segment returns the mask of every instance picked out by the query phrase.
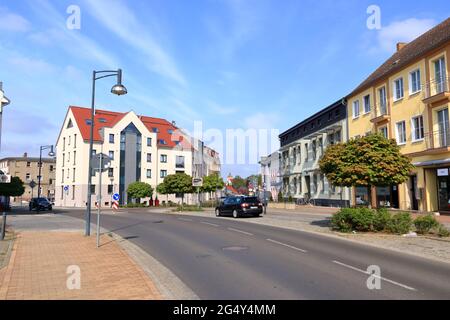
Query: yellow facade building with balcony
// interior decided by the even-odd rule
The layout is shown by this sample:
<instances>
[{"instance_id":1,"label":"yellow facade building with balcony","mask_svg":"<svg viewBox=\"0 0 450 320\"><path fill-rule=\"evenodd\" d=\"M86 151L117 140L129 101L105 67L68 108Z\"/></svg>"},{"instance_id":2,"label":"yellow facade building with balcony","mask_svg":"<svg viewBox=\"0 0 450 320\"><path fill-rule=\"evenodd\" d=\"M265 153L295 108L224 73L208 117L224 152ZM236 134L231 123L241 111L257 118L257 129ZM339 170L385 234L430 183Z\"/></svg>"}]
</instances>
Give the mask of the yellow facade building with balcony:
<instances>
[{"instance_id":1,"label":"yellow facade building with balcony","mask_svg":"<svg viewBox=\"0 0 450 320\"><path fill-rule=\"evenodd\" d=\"M402 153L410 157L415 168L411 173L408 181L398 186L373 188L372 193L373 205L397 208L404 210L410 210L450 212L450 138L449 115L450 95L449 84L450 64L450 17L443 22L407 44L403 43L397 44L397 51L354 90L348 97L348 117L349 137L352 138L371 133L378 132L397 141ZM352 193L352 203L357 204L364 203L367 199L367 191L362 188L355 188Z\"/></svg>"}]
</instances>

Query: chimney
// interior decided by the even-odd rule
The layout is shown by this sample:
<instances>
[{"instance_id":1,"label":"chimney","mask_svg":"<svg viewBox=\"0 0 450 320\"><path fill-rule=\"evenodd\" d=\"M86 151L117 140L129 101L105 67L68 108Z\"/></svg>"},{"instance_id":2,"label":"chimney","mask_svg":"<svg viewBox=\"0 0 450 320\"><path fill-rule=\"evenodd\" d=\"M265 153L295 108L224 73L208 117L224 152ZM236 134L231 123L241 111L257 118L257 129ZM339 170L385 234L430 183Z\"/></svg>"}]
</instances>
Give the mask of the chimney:
<instances>
[{"instance_id":1,"label":"chimney","mask_svg":"<svg viewBox=\"0 0 450 320\"><path fill-rule=\"evenodd\" d=\"M28 155L26 151L23 155L24 158L27 158Z\"/></svg>"},{"instance_id":2,"label":"chimney","mask_svg":"<svg viewBox=\"0 0 450 320\"><path fill-rule=\"evenodd\" d=\"M405 42L399 42L396 44L397 52L404 48L405 45L406 47L407 43Z\"/></svg>"},{"instance_id":3,"label":"chimney","mask_svg":"<svg viewBox=\"0 0 450 320\"><path fill-rule=\"evenodd\" d=\"M171 122L173 126L176 126L176 122L174 120Z\"/></svg>"}]
</instances>

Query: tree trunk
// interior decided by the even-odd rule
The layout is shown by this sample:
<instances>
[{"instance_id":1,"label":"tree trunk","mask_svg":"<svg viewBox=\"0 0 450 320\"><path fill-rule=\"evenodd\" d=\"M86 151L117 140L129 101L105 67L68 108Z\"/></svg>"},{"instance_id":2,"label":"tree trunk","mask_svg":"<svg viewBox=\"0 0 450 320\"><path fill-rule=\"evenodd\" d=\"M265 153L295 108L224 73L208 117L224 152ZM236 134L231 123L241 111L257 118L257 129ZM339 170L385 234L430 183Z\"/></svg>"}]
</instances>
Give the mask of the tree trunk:
<instances>
[{"instance_id":1,"label":"tree trunk","mask_svg":"<svg viewBox=\"0 0 450 320\"><path fill-rule=\"evenodd\" d=\"M368 197L368 208L371 209L372 207L372 187L370 184L368 187L367 185Z\"/></svg>"}]
</instances>

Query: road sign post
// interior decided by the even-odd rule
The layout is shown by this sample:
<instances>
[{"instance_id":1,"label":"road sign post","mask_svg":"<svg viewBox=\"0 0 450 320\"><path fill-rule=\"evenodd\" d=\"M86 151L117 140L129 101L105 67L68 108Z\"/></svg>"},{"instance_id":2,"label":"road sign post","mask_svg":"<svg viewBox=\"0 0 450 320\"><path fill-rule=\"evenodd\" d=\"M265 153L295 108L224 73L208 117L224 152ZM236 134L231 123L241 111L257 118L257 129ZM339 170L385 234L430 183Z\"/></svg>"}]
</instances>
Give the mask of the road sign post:
<instances>
[{"instance_id":1,"label":"road sign post","mask_svg":"<svg viewBox=\"0 0 450 320\"><path fill-rule=\"evenodd\" d=\"M112 206L113 210L118 210L119 206L119 203L120 197L119 193L114 193L112 197L113 201L113 205Z\"/></svg>"}]
</instances>

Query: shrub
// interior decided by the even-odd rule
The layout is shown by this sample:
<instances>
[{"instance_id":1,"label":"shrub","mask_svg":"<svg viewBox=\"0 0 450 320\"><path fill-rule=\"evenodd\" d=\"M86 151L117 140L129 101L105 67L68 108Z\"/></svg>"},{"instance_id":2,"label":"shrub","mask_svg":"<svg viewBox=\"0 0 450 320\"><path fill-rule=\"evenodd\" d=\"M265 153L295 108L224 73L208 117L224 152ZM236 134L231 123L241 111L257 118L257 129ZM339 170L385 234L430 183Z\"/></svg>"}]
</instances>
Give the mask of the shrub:
<instances>
[{"instance_id":1,"label":"shrub","mask_svg":"<svg viewBox=\"0 0 450 320\"><path fill-rule=\"evenodd\" d=\"M131 203L127 203L124 207L129 208L137 208L145 207L149 206L144 203L135 203L129 202Z\"/></svg>"},{"instance_id":2,"label":"shrub","mask_svg":"<svg viewBox=\"0 0 450 320\"><path fill-rule=\"evenodd\" d=\"M282 202L283 201L283 197L281 192L278 192L277 199L278 202Z\"/></svg>"},{"instance_id":3,"label":"shrub","mask_svg":"<svg viewBox=\"0 0 450 320\"><path fill-rule=\"evenodd\" d=\"M179 205L175 208L171 210L174 212L181 211L189 211L193 212L195 211L199 212L203 211L203 208L200 207L200 208L196 205L182 205L184 206Z\"/></svg>"},{"instance_id":4,"label":"shrub","mask_svg":"<svg viewBox=\"0 0 450 320\"><path fill-rule=\"evenodd\" d=\"M389 211L385 208L381 208L379 209L378 209L375 215L374 223L373 223L375 232L376 231L382 231L386 230L387 225L389 222L391 218L391 215Z\"/></svg>"},{"instance_id":5,"label":"shrub","mask_svg":"<svg viewBox=\"0 0 450 320\"><path fill-rule=\"evenodd\" d=\"M449 237L450 235L450 231L447 229L441 224L440 224L437 231L437 235L440 237Z\"/></svg>"},{"instance_id":6,"label":"shrub","mask_svg":"<svg viewBox=\"0 0 450 320\"><path fill-rule=\"evenodd\" d=\"M396 234L404 234L408 233L411 229L412 225L412 219L410 214L406 212L401 212L403 213L398 213L392 216L389 220L386 226L386 230L389 232Z\"/></svg>"},{"instance_id":7,"label":"shrub","mask_svg":"<svg viewBox=\"0 0 450 320\"><path fill-rule=\"evenodd\" d=\"M352 217L351 217L353 229L364 232L367 231L373 231L374 229L374 225L376 217L376 212L373 210L368 208L360 207L362 208L357 208L352 211Z\"/></svg>"},{"instance_id":8,"label":"shrub","mask_svg":"<svg viewBox=\"0 0 450 320\"><path fill-rule=\"evenodd\" d=\"M352 208L344 208L342 209L332 216L331 221L331 227L335 230L337 230L343 232L351 232L353 229L353 222L352 220L353 216L353 212L358 209Z\"/></svg>"},{"instance_id":9,"label":"shrub","mask_svg":"<svg viewBox=\"0 0 450 320\"><path fill-rule=\"evenodd\" d=\"M430 215L424 215L426 216L421 216L417 217L414 221L414 225L418 234L425 234L429 233L432 229L438 228L440 226L438 221L436 220L434 216Z\"/></svg>"},{"instance_id":10,"label":"shrub","mask_svg":"<svg viewBox=\"0 0 450 320\"><path fill-rule=\"evenodd\" d=\"M293 197L290 195L289 194L288 201L290 203L294 202L293 201Z\"/></svg>"}]
</instances>

